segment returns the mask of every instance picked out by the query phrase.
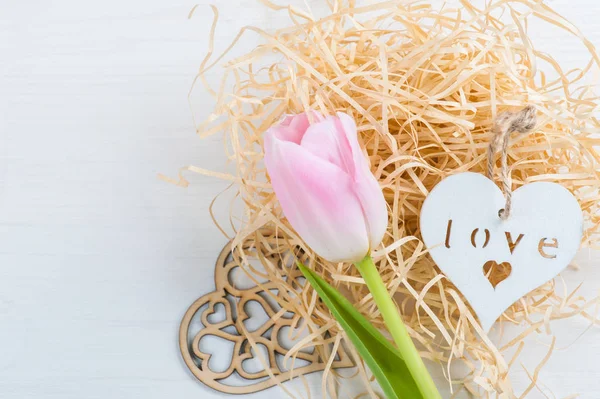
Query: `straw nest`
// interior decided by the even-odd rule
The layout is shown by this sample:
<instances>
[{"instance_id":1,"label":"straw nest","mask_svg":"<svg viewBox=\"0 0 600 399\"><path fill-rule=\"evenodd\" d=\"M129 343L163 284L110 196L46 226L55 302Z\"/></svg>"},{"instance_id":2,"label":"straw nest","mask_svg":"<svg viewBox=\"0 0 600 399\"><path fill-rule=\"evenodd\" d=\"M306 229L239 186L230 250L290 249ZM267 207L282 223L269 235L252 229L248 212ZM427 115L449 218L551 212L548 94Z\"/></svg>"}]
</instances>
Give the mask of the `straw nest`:
<instances>
[{"instance_id":1,"label":"straw nest","mask_svg":"<svg viewBox=\"0 0 600 399\"><path fill-rule=\"evenodd\" d=\"M380 328L383 322L361 278L351 264L331 264L312 254L283 217L263 166L263 132L286 114L314 109L326 114L342 111L354 116L359 130L359 140L389 204L389 228L382 244L373 254L383 279L396 297L413 339L419 343L423 356L436 362L444 371L455 394L463 389L482 397L523 397L536 388L538 371L551 354L556 339L550 338L549 352L530 374L531 384L523 391L515 393L508 376L529 334L551 334L550 321L578 315L596 322L589 309L596 301L584 301L578 294L557 289L555 282L546 283L510 307L495 326L500 333L510 323L518 327L512 337L487 338L465 301L427 255L419 234L419 211L429 191L447 175L465 171L484 172L492 122L500 112L530 105L536 108L538 122L534 133L513 138L508 154L514 189L532 181L551 181L560 183L577 197L587 220L583 245L597 244L599 172L597 98L593 95L588 77L600 62L594 48L572 24L538 0L497 1L480 9L467 0L453 6L436 7L424 1L392 1L358 7L353 0L329 0L331 13L320 20L292 6L283 7L263 1L265 5L290 18L290 27L272 32L248 26L239 34L259 34L263 43L242 56L227 61L228 48L221 57L212 57L212 45L218 13L211 31L211 50L202 64L193 90L208 90L215 95L216 108L204 123L197 125L200 137L221 133L226 141L226 155L236 166L235 176L190 166L183 169L232 180L245 209L244 218L237 226L234 255L254 277L258 273L279 284L280 292L274 296L282 307L295 313L300 328L308 328L310 336L303 345L325 341L339 344L344 336L323 304L315 300L314 292L298 280L298 273L288 266L293 255L300 255L332 284L345 291L360 310ZM528 34L528 24L533 20L549 24L580 41L589 53L589 63L565 72L551 54L537 50ZM215 65L223 67L224 83L212 88L204 74ZM323 389L334 395L341 378L334 372L325 372ZM250 259L259 259L266 271L253 269ZM376 395L368 385L365 392ZM367 378L363 366L358 369Z\"/></svg>"}]
</instances>

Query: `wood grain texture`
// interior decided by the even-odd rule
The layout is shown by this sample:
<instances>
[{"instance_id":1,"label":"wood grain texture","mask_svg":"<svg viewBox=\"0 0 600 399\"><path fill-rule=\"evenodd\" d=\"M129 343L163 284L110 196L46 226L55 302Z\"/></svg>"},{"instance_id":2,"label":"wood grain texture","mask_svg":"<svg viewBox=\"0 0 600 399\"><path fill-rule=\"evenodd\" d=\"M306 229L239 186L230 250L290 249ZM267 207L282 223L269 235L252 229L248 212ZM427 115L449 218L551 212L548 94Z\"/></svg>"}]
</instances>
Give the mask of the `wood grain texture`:
<instances>
[{"instance_id":1,"label":"wood grain texture","mask_svg":"<svg viewBox=\"0 0 600 399\"><path fill-rule=\"evenodd\" d=\"M202 294L213 290L213 262L227 240L212 224L207 210L212 198L227 186L226 181L190 176L191 186L184 190L156 180L157 172L173 175L186 163L227 172L218 135L202 142L196 136L186 95L208 45L206 40L212 16L206 0L202 0L192 20L186 18L195 1L171 0L145 0L86 2L72 0L23 2L2 0L0 20L0 397L10 399L41 399L219 398L223 395L200 385L186 369L177 350L178 323L188 306ZM580 319L553 324L559 346L539 380L560 399L577 392L585 399L600 399L600 332L594 328L573 343L587 325ZM223 49L243 25L257 25L267 29L284 24L283 15L267 11L255 0L213 0L223 14L217 33L216 49ZM557 0L548 2L577 24L593 42L600 45L600 3L595 0ZM584 62L584 50L560 39L557 32L532 26L541 46L559 51L567 68ZM586 253L580 256L581 271L562 273L569 288L584 280L583 293L597 294L600 274L594 267L600 256ZM545 343L531 342L522 361L531 370L545 354ZM208 112L213 100L207 95L196 93L193 99L197 115ZM514 369L515 386L524 388L529 380L523 369ZM315 398L320 396L320 376L307 377ZM284 397L276 388L248 398ZM226 200L216 211L221 217L229 212ZM249 35L240 45L253 46L257 39ZM323 2L309 1L317 15ZM441 379L442 369L432 367L432 372ZM538 390L527 398L544 398ZM302 392L302 382L292 384ZM352 383L344 387L351 393Z\"/></svg>"}]
</instances>

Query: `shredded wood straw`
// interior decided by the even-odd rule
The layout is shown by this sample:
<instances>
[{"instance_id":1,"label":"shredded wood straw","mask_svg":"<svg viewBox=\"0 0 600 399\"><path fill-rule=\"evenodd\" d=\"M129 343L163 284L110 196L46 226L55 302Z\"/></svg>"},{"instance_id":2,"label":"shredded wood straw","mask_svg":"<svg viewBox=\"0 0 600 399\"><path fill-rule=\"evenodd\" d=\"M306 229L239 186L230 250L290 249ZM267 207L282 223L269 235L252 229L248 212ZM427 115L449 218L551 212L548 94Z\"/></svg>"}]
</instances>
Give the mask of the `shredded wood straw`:
<instances>
[{"instance_id":1,"label":"shredded wood straw","mask_svg":"<svg viewBox=\"0 0 600 399\"><path fill-rule=\"evenodd\" d=\"M422 1L390 1L358 7L353 0L328 0L331 13L320 20L295 7L284 7L261 0L265 5L290 19L290 27L269 33L257 27L245 27L222 56L212 59L212 46L217 20L216 8L209 53L203 62L196 80L215 96L216 108L197 129L202 138L219 132L226 138L226 155L236 166L235 177L191 166L182 169L231 180L246 210L236 232L234 254L251 276L257 273L249 259L260 259L268 279L279 283L281 293L275 297L282 307L296 314L300 323L312 333L303 346L325 341L338 344L343 333L310 287L299 283L286 267L297 254L334 285L343 290L375 325L383 328L382 318L357 271L350 264L331 264L313 255L284 219L263 166L263 133L286 114L314 109L328 115L340 110L354 116L359 128L359 138L389 205L389 227L383 243L372 255L389 290L394 292L411 335L426 357L443 369L454 396L465 390L477 397L516 398L539 389L538 372L551 355L555 340L551 335L551 321L579 315L595 325L597 300L586 300L576 293L557 287L560 279L546 283L510 307L495 326L496 333L513 324L511 339L497 333L487 338L465 300L433 263L420 240L419 211L428 192L447 175L470 170L484 174L493 121L500 112L534 106L538 121L532 133L514 137L507 151L513 189L534 181L560 182L578 198L586 219L583 245L594 246L598 241L599 217L599 143L598 98L593 95L588 79L600 62L594 46L571 24L539 0L503 0L478 8L468 0L454 6L437 7ZM548 24L579 40L591 58L580 68L564 72L552 55L537 50L526 32L532 18ZM550 336L549 352L534 370L527 371L532 383L525 391L515 392L509 378L509 369L521 366L518 357L528 335ZM224 57L243 34L260 34L264 43L239 58L224 61ZM323 391L335 396L349 397L337 372L330 370L324 373ZM220 85L214 89L204 74L215 65L223 66L224 76ZM368 386L360 397L375 396L376 389ZM359 362L358 371L368 383L370 377ZM289 357L302 348L294 347ZM188 184L181 175L179 184Z\"/></svg>"}]
</instances>

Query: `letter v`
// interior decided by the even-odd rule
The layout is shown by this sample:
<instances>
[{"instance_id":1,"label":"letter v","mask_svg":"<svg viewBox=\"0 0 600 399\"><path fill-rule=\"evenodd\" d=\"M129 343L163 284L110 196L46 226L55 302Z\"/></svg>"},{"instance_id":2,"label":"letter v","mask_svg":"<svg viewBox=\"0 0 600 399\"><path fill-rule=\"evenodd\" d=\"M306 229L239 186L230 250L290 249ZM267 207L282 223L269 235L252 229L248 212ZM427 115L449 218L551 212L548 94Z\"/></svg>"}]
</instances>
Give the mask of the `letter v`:
<instances>
[{"instance_id":1,"label":"letter v","mask_svg":"<svg viewBox=\"0 0 600 399\"><path fill-rule=\"evenodd\" d=\"M516 242L513 243L512 239L511 234L510 232L505 232L506 237L510 252L512 254L514 250L524 236L524 234L520 234L517 239Z\"/></svg>"}]
</instances>

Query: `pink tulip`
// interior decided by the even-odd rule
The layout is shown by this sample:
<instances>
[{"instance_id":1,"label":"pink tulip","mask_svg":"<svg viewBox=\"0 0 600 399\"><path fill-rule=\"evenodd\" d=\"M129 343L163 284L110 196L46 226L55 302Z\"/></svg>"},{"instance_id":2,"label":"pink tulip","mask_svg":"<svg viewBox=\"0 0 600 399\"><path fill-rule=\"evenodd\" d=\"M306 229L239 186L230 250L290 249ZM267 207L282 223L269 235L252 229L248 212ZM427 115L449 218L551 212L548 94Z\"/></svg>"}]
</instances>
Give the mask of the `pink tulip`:
<instances>
[{"instance_id":1,"label":"pink tulip","mask_svg":"<svg viewBox=\"0 0 600 399\"><path fill-rule=\"evenodd\" d=\"M265 163L274 190L281 205L284 214L292 226L310 248L322 257L333 262L357 262L369 254L372 249L380 244L387 227L387 206L380 187L370 171L367 161L359 146L356 125L353 118L343 113L325 118L316 112L311 112L312 125L306 113L287 117L278 125L270 128L265 135Z\"/></svg>"}]
</instances>

